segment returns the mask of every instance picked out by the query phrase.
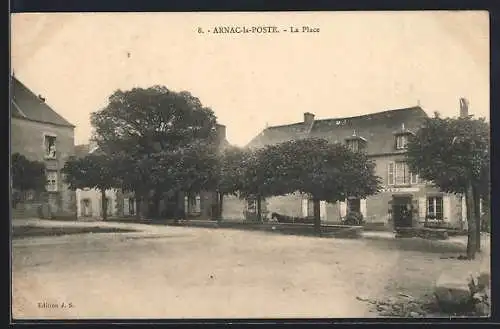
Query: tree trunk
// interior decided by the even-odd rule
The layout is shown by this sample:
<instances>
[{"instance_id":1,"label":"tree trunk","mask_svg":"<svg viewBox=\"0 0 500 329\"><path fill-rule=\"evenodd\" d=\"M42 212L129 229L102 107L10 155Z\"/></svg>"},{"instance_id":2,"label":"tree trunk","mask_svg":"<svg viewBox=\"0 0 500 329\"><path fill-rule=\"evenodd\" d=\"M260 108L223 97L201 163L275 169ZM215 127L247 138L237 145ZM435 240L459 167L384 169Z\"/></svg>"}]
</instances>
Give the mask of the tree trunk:
<instances>
[{"instance_id":1,"label":"tree trunk","mask_svg":"<svg viewBox=\"0 0 500 329\"><path fill-rule=\"evenodd\" d=\"M476 232L475 230L476 238L476 252L480 252L481 250L481 223L480 202L480 196L478 192L478 189L474 187L473 189L474 209L475 216Z\"/></svg>"},{"instance_id":2,"label":"tree trunk","mask_svg":"<svg viewBox=\"0 0 500 329\"><path fill-rule=\"evenodd\" d=\"M315 198L313 198L313 204L314 224L314 229L316 234L320 235L321 233L321 227L320 208L320 200Z\"/></svg>"},{"instance_id":3,"label":"tree trunk","mask_svg":"<svg viewBox=\"0 0 500 329\"><path fill-rule=\"evenodd\" d=\"M218 219L222 219L223 211L223 204L224 194L222 193L218 193Z\"/></svg>"},{"instance_id":4,"label":"tree trunk","mask_svg":"<svg viewBox=\"0 0 500 329\"><path fill-rule=\"evenodd\" d=\"M477 246L476 243L476 228L475 219L476 217L475 212L473 191L472 184L468 183L466 194L466 204L468 229L467 250L467 259L474 259Z\"/></svg>"},{"instance_id":5,"label":"tree trunk","mask_svg":"<svg viewBox=\"0 0 500 329\"><path fill-rule=\"evenodd\" d=\"M161 193L160 193L157 191L154 192L153 201L153 207L151 215L151 217L158 218L160 217L160 205Z\"/></svg>"},{"instance_id":6,"label":"tree trunk","mask_svg":"<svg viewBox=\"0 0 500 329\"><path fill-rule=\"evenodd\" d=\"M107 200L105 192L105 189L101 189L101 201L102 199L101 206L101 214L102 218L104 221L107 220Z\"/></svg>"},{"instance_id":7,"label":"tree trunk","mask_svg":"<svg viewBox=\"0 0 500 329\"><path fill-rule=\"evenodd\" d=\"M142 198L140 194L136 191L135 193L136 211L135 215L137 220L140 220L141 218L141 204Z\"/></svg>"},{"instance_id":8,"label":"tree trunk","mask_svg":"<svg viewBox=\"0 0 500 329\"><path fill-rule=\"evenodd\" d=\"M262 220L262 213L261 205L262 201L261 203L261 198L259 195L257 198L257 218L260 223Z\"/></svg>"}]
</instances>

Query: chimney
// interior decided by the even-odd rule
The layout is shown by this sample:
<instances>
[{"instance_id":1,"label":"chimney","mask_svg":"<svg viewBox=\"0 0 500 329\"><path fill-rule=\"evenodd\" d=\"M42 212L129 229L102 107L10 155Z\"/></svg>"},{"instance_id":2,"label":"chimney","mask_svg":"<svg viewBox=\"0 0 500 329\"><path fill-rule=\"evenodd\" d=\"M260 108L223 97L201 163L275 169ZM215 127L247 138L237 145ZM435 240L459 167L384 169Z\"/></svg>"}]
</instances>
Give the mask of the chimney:
<instances>
[{"instance_id":1,"label":"chimney","mask_svg":"<svg viewBox=\"0 0 500 329\"><path fill-rule=\"evenodd\" d=\"M226 127L225 125L217 124L216 126L216 130L219 141L224 141L226 138Z\"/></svg>"},{"instance_id":2,"label":"chimney","mask_svg":"<svg viewBox=\"0 0 500 329\"><path fill-rule=\"evenodd\" d=\"M45 102L45 98L41 95L39 93L38 98L43 102Z\"/></svg>"},{"instance_id":3,"label":"chimney","mask_svg":"<svg viewBox=\"0 0 500 329\"><path fill-rule=\"evenodd\" d=\"M304 123L308 125L311 125L313 123L315 115L314 114L309 112L305 112L304 115Z\"/></svg>"},{"instance_id":4,"label":"chimney","mask_svg":"<svg viewBox=\"0 0 500 329\"><path fill-rule=\"evenodd\" d=\"M469 103L467 99L465 98L460 98L460 117L463 118L467 117L469 116L468 109Z\"/></svg>"}]
</instances>

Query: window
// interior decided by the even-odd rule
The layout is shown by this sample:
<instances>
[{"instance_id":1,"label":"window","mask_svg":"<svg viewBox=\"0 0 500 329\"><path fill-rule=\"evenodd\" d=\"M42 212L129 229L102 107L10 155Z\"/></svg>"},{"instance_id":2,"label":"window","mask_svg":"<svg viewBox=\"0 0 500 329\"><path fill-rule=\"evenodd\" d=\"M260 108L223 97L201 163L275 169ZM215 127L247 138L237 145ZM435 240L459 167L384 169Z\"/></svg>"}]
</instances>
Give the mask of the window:
<instances>
[{"instance_id":1,"label":"window","mask_svg":"<svg viewBox=\"0 0 500 329\"><path fill-rule=\"evenodd\" d=\"M354 198L356 199L348 199L347 202L347 213L354 212L361 213L361 208L360 199Z\"/></svg>"},{"instance_id":2,"label":"window","mask_svg":"<svg viewBox=\"0 0 500 329\"><path fill-rule=\"evenodd\" d=\"M408 141L408 136L406 135L397 135L396 138L396 149L406 149Z\"/></svg>"},{"instance_id":3,"label":"window","mask_svg":"<svg viewBox=\"0 0 500 329\"><path fill-rule=\"evenodd\" d=\"M52 192L56 192L57 190L58 179L58 175L57 171L47 171L46 173L47 183L46 187L47 191Z\"/></svg>"},{"instance_id":4,"label":"window","mask_svg":"<svg viewBox=\"0 0 500 329\"><path fill-rule=\"evenodd\" d=\"M359 141L357 140L348 140L347 142L347 146L350 150L354 152L358 152L359 150Z\"/></svg>"},{"instance_id":5,"label":"window","mask_svg":"<svg viewBox=\"0 0 500 329\"><path fill-rule=\"evenodd\" d=\"M403 185L418 184L419 181L418 174L411 173L408 166L406 162L400 161L395 162L390 162L388 165L388 185Z\"/></svg>"},{"instance_id":6,"label":"window","mask_svg":"<svg viewBox=\"0 0 500 329\"><path fill-rule=\"evenodd\" d=\"M419 183L419 179L418 174L412 173L410 173L411 177L411 184L417 184Z\"/></svg>"},{"instance_id":7,"label":"window","mask_svg":"<svg viewBox=\"0 0 500 329\"><path fill-rule=\"evenodd\" d=\"M112 215L112 200L108 197L105 198L106 202L106 211L107 215Z\"/></svg>"},{"instance_id":8,"label":"window","mask_svg":"<svg viewBox=\"0 0 500 329\"><path fill-rule=\"evenodd\" d=\"M44 138L45 156L46 158L55 159L56 157L56 138L55 136L45 135Z\"/></svg>"},{"instance_id":9,"label":"window","mask_svg":"<svg viewBox=\"0 0 500 329\"><path fill-rule=\"evenodd\" d=\"M410 175L408 167L406 163L404 162L396 162L395 165L395 184L398 185L408 185L410 182Z\"/></svg>"},{"instance_id":10,"label":"window","mask_svg":"<svg viewBox=\"0 0 500 329\"><path fill-rule=\"evenodd\" d=\"M30 190L25 192L25 200L28 201L33 201L34 199L34 191Z\"/></svg>"},{"instance_id":11,"label":"window","mask_svg":"<svg viewBox=\"0 0 500 329\"><path fill-rule=\"evenodd\" d=\"M307 217L313 217L314 215L314 201L311 199L307 199Z\"/></svg>"},{"instance_id":12,"label":"window","mask_svg":"<svg viewBox=\"0 0 500 329\"><path fill-rule=\"evenodd\" d=\"M442 220L443 220L443 198L439 196L435 196L431 197L427 197L427 219Z\"/></svg>"},{"instance_id":13,"label":"window","mask_svg":"<svg viewBox=\"0 0 500 329\"><path fill-rule=\"evenodd\" d=\"M394 173L394 166L395 166L394 162L390 162L388 166L388 185L393 185L395 184Z\"/></svg>"},{"instance_id":14,"label":"window","mask_svg":"<svg viewBox=\"0 0 500 329\"><path fill-rule=\"evenodd\" d=\"M200 197L199 195L193 195L195 196L190 196L188 199L188 213L199 213L201 212Z\"/></svg>"},{"instance_id":15,"label":"window","mask_svg":"<svg viewBox=\"0 0 500 329\"><path fill-rule=\"evenodd\" d=\"M257 209L256 200L252 199L248 199L250 200L247 200L247 211L252 213L256 213L257 211Z\"/></svg>"}]
</instances>

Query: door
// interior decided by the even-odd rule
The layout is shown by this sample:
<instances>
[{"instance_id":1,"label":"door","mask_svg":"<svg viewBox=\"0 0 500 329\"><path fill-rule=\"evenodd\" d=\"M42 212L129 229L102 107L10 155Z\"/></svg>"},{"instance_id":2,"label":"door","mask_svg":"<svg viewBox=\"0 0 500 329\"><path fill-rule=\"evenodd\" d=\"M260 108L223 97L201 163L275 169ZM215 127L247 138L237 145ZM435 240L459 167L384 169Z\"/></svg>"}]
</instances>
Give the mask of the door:
<instances>
[{"instance_id":1,"label":"door","mask_svg":"<svg viewBox=\"0 0 500 329\"><path fill-rule=\"evenodd\" d=\"M90 199L83 199L82 202L82 216L85 217L90 217L91 215L91 204Z\"/></svg>"},{"instance_id":2,"label":"door","mask_svg":"<svg viewBox=\"0 0 500 329\"><path fill-rule=\"evenodd\" d=\"M394 225L396 227L411 227L412 225L413 212L412 211L412 197L403 196L394 196L392 202L392 213Z\"/></svg>"}]
</instances>

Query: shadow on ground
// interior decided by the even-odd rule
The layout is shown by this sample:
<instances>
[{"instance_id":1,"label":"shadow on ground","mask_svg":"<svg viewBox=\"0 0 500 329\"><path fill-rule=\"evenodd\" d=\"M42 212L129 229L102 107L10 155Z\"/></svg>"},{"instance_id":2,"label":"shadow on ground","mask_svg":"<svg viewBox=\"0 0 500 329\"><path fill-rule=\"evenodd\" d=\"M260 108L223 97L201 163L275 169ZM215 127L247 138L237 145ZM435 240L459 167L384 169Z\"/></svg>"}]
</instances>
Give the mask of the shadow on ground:
<instances>
[{"instance_id":1,"label":"shadow on ground","mask_svg":"<svg viewBox=\"0 0 500 329\"><path fill-rule=\"evenodd\" d=\"M14 226L12 232L12 239L19 239L31 237L55 236L59 236L75 234L96 233L117 233L136 232L138 230L107 227L97 227L99 226L91 227L52 227L30 226Z\"/></svg>"},{"instance_id":2,"label":"shadow on ground","mask_svg":"<svg viewBox=\"0 0 500 329\"><path fill-rule=\"evenodd\" d=\"M371 244L380 248L381 249L408 251L417 251L429 253L461 253L465 252L465 246L459 243L455 243L445 240L441 241L437 240L432 240L420 238L411 238L389 239L382 237L364 237L365 240L370 240Z\"/></svg>"}]
</instances>

